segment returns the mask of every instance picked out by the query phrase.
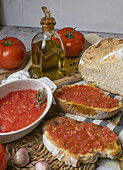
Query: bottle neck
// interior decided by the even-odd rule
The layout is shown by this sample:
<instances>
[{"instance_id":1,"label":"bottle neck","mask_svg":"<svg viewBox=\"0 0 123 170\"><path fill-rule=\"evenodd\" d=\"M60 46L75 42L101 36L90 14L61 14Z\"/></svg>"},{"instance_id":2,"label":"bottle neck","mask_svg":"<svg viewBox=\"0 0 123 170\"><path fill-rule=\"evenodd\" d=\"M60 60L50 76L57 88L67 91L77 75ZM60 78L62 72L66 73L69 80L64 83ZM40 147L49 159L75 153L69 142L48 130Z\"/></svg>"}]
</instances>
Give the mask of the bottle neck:
<instances>
[{"instance_id":1,"label":"bottle neck","mask_svg":"<svg viewBox=\"0 0 123 170\"><path fill-rule=\"evenodd\" d=\"M54 24L45 24L47 25L42 24L42 28L43 32L54 32Z\"/></svg>"}]
</instances>

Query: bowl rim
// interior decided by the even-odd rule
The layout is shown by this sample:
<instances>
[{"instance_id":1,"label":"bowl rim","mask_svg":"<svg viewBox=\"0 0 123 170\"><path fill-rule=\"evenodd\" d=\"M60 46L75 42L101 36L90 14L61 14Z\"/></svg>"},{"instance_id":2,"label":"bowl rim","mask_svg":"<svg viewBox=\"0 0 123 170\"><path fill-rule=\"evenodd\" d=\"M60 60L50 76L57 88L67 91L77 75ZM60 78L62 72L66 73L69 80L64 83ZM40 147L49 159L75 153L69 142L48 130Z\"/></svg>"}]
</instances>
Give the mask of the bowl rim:
<instances>
[{"instance_id":1,"label":"bowl rim","mask_svg":"<svg viewBox=\"0 0 123 170\"><path fill-rule=\"evenodd\" d=\"M45 114L46 115L50 108L52 104L53 98L53 96L52 91L48 85L49 84L47 84L44 82L40 80L34 79L21 79L17 80L14 80L10 82L0 85L0 88L4 86L10 85L17 82L30 81L37 82L41 83L44 87L47 86L45 87L49 90L48 91L50 98L50 103L48 104L47 102L47 105L42 115L35 121L29 125L21 129L15 131L7 132L3 133L5 132L1 133L0 131L0 136L11 135L19 133L23 131L25 131L31 127L32 127L37 123L43 118L44 118Z\"/></svg>"}]
</instances>

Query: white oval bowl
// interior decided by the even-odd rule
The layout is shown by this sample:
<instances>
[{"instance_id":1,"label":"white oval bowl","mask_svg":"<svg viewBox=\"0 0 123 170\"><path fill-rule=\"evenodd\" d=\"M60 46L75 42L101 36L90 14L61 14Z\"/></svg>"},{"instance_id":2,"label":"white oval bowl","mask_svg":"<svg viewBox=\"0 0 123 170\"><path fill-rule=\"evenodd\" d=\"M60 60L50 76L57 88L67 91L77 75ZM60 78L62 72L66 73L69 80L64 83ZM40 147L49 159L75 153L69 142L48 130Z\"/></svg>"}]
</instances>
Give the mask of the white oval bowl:
<instances>
[{"instance_id":1,"label":"white oval bowl","mask_svg":"<svg viewBox=\"0 0 123 170\"><path fill-rule=\"evenodd\" d=\"M45 88L47 92L47 105L45 110L41 116L33 123L26 127L19 130L5 133L0 133L0 143L8 143L14 141L23 137L29 133L35 128L38 126L38 125L46 115L48 112L52 104L53 95L51 90L49 86L45 83L41 81L33 79L28 79L30 80L17 80L4 84L5 85L0 85L0 99L4 97L10 92L18 91L21 90L32 89L36 90L40 89Z\"/></svg>"}]
</instances>

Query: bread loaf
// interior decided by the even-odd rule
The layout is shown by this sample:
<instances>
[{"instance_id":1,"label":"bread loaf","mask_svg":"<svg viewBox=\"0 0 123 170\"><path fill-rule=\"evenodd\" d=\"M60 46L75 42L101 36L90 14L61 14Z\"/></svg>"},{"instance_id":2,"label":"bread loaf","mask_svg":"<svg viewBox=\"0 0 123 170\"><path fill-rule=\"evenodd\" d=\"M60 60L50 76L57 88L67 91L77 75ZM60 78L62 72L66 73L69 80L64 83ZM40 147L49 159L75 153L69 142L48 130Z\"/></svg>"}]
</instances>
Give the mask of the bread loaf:
<instances>
[{"instance_id":1,"label":"bread loaf","mask_svg":"<svg viewBox=\"0 0 123 170\"><path fill-rule=\"evenodd\" d=\"M74 114L90 118L99 119L105 119L111 117L121 110L123 106L123 103L118 101L118 99L113 99L109 97L111 96L106 96L103 91L96 87L91 85L79 85L75 84L77 85L68 85L64 86L60 89L57 89L54 94L55 100L58 106L64 111L71 114Z\"/></svg>"},{"instance_id":2,"label":"bread loaf","mask_svg":"<svg viewBox=\"0 0 123 170\"><path fill-rule=\"evenodd\" d=\"M115 159L119 157L120 156L122 152L121 145L116 134L112 131L109 128L100 126L93 123L79 122L73 119L72 119L65 117L56 117L46 122L43 128L43 142L47 149L56 157L61 161L70 166L76 167L80 166L81 162L83 164L93 163L97 161L98 157Z\"/></svg>"},{"instance_id":3,"label":"bread loaf","mask_svg":"<svg viewBox=\"0 0 123 170\"><path fill-rule=\"evenodd\" d=\"M94 45L93 45L86 50L83 54L79 64L79 71L82 77L87 83L91 83L104 90L106 90L114 93L123 96L123 39L107 38L108 39L103 39L99 42Z\"/></svg>"}]
</instances>

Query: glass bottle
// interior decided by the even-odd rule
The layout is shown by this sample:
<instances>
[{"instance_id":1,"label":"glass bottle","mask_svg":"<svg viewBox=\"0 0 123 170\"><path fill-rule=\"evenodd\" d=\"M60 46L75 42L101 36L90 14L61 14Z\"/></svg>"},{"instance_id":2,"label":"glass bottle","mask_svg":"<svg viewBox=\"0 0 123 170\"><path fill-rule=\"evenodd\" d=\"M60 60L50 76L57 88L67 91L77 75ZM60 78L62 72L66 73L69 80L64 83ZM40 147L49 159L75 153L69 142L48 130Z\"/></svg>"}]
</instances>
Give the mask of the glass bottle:
<instances>
[{"instance_id":1,"label":"glass bottle","mask_svg":"<svg viewBox=\"0 0 123 170\"><path fill-rule=\"evenodd\" d=\"M42 18L40 23L42 26L42 32L41 32L34 36L34 37L32 40L31 47L32 45L32 65L30 69L29 68L29 73L31 77L32 78L36 78L47 77L51 79L51 80L55 80L64 77L65 69L64 71L65 63L65 47L59 35L55 32L54 27L56 23L55 19L52 17L51 16L51 12L46 7L42 7L42 9L45 15L46 16Z\"/></svg>"}]
</instances>

